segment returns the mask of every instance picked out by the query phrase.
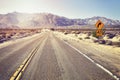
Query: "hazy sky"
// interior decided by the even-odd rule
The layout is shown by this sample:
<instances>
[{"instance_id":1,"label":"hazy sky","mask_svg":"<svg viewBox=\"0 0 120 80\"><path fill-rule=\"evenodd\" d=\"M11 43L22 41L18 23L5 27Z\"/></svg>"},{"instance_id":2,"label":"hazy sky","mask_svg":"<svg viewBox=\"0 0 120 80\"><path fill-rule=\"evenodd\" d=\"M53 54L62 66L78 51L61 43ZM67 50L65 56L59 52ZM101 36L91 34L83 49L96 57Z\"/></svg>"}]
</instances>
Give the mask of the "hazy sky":
<instances>
[{"instance_id":1,"label":"hazy sky","mask_svg":"<svg viewBox=\"0 0 120 80\"><path fill-rule=\"evenodd\" d=\"M84 18L96 16L102 16L113 19L119 19L120 21L120 0L0 0L0 13L5 13L17 11L18 12L36 13L46 12L48 13L52 13L57 15L64 16L70 18Z\"/></svg>"}]
</instances>

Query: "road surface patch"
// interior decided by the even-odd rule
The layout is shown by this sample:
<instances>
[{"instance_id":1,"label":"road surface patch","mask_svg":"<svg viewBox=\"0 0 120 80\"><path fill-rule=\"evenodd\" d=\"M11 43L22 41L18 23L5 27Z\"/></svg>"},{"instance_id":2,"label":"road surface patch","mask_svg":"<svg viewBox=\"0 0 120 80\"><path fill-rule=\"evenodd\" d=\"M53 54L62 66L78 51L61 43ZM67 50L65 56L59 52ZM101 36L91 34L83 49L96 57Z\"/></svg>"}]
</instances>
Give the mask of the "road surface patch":
<instances>
[{"instance_id":1,"label":"road surface patch","mask_svg":"<svg viewBox=\"0 0 120 80\"><path fill-rule=\"evenodd\" d=\"M101 65L97 63L92 59L86 55L76 48L67 42L66 42L62 40L63 42L75 50L81 54L86 58L96 65L97 66L106 72L110 75L117 80L120 80L119 78L107 69Z\"/></svg>"}]
</instances>

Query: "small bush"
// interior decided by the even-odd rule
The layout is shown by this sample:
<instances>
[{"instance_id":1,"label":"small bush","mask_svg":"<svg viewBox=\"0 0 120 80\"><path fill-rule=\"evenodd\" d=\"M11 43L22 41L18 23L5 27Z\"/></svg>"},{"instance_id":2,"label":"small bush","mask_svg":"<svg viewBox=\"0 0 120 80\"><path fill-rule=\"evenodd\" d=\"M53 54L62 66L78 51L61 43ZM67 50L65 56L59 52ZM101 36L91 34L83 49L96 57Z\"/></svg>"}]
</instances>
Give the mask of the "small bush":
<instances>
[{"instance_id":1,"label":"small bush","mask_svg":"<svg viewBox=\"0 0 120 80\"><path fill-rule=\"evenodd\" d=\"M77 38L80 40L82 40L82 38Z\"/></svg>"},{"instance_id":2,"label":"small bush","mask_svg":"<svg viewBox=\"0 0 120 80\"><path fill-rule=\"evenodd\" d=\"M112 41L108 40L106 40L106 45L112 45Z\"/></svg>"},{"instance_id":3,"label":"small bush","mask_svg":"<svg viewBox=\"0 0 120 80\"><path fill-rule=\"evenodd\" d=\"M92 35L93 37L98 38L99 38L96 34L95 30L94 32L93 30Z\"/></svg>"},{"instance_id":4,"label":"small bush","mask_svg":"<svg viewBox=\"0 0 120 80\"><path fill-rule=\"evenodd\" d=\"M90 39L90 37L88 36L83 39Z\"/></svg>"},{"instance_id":5,"label":"small bush","mask_svg":"<svg viewBox=\"0 0 120 80\"><path fill-rule=\"evenodd\" d=\"M69 33L65 31L64 34L67 35Z\"/></svg>"},{"instance_id":6,"label":"small bush","mask_svg":"<svg viewBox=\"0 0 120 80\"><path fill-rule=\"evenodd\" d=\"M106 43L105 40L99 40L99 44L105 44Z\"/></svg>"},{"instance_id":7,"label":"small bush","mask_svg":"<svg viewBox=\"0 0 120 80\"><path fill-rule=\"evenodd\" d=\"M119 47L120 47L120 42L112 42L112 45Z\"/></svg>"}]
</instances>

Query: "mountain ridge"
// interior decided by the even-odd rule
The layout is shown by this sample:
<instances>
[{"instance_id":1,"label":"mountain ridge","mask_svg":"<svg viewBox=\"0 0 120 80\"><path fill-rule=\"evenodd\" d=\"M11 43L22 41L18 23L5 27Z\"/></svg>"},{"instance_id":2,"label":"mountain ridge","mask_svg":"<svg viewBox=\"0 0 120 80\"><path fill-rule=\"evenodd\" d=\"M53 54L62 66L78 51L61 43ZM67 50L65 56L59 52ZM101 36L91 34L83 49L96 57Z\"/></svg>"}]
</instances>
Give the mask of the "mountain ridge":
<instances>
[{"instance_id":1,"label":"mountain ridge","mask_svg":"<svg viewBox=\"0 0 120 80\"><path fill-rule=\"evenodd\" d=\"M120 25L120 21L118 20L114 20L104 17L96 16L89 18L82 19L78 18L76 19L72 19L65 17L56 15L49 13L33 13L35 14L31 13L30 14L28 13L22 13L15 12L11 13L5 14L0 14L0 28L8 28L12 26L13 28L17 27L17 28L19 27L20 28L35 27L33 28L42 27L51 26L49 27L55 26L53 27L58 26L71 26L75 25L79 26L86 25L93 25L98 21L96 20L101 20L105 25L114 26L118 26Z\"/></svg>"}]
</instances>

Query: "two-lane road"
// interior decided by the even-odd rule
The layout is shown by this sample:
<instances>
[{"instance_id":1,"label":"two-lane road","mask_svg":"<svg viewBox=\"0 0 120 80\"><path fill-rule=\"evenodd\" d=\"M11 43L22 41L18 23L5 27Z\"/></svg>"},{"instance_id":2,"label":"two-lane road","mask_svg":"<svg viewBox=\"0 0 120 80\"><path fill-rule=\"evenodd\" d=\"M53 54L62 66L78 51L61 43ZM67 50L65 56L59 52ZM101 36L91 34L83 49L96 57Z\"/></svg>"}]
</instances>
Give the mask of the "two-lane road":
<instances>
[{"instance_id":1,"label":"two-lane road","mask_svg":"<svg viewBox=\"0 0 120 80\"><path fill-rule=\"evenodd\" d=\"M82 55L77 51L66 44L61 40L55 36L52 32L48 31L35 38L30 40L31 41L26 41L20 42L16 44L8 46L4 48L0 49L0 80L9 80L12 75L16 70L18 66L22 63L29 53L31 49L35 47L38 44L36 43L40 43L39 49L38 50L32 59L25 71L22 75L21 80L116 80L102 69L98 67L93 63Z\"/></svg>"}]
</instances>

